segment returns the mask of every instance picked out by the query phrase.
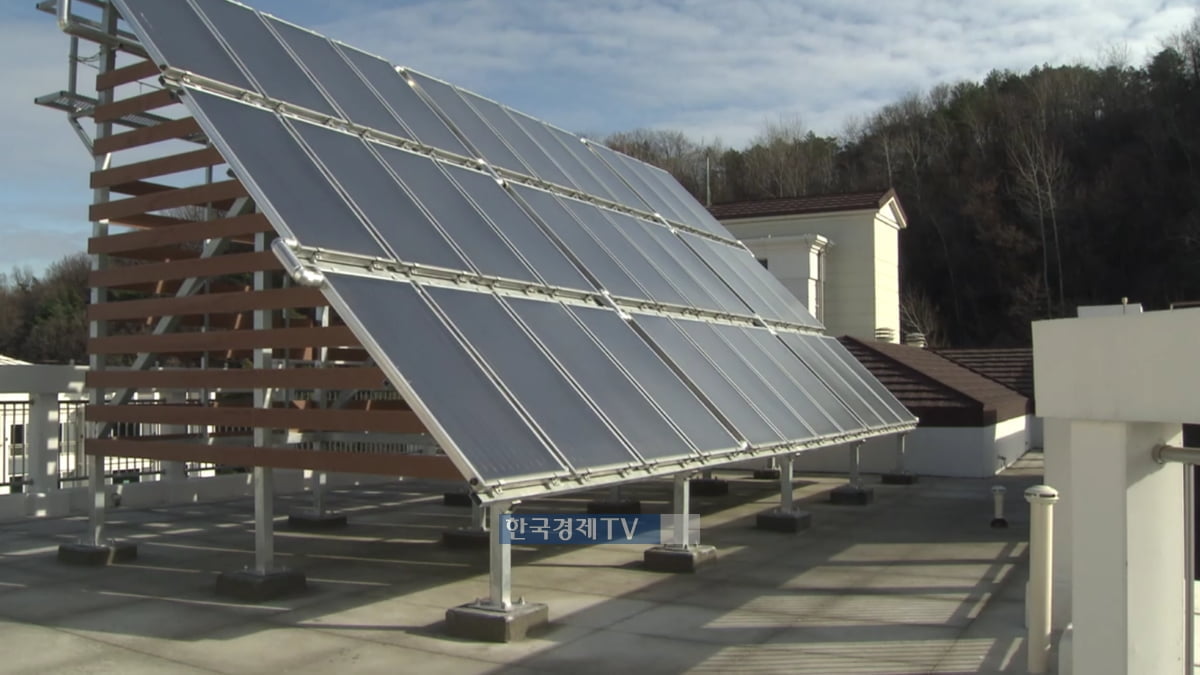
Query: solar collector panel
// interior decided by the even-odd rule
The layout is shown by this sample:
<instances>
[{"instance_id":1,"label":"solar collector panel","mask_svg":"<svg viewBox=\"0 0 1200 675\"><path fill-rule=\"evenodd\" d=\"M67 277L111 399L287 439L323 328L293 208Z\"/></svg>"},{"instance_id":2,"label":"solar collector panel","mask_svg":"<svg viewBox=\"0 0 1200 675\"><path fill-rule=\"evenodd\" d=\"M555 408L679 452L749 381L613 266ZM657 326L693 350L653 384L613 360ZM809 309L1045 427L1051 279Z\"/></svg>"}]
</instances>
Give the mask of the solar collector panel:
<instances>
[{"instance_id":1,"label":"solar collector panel","mask_svg":"<svg viewBox=\"0 0 1200 675\"><path fill-rule=\"evenodd\" d=\"M377 347L382 363L393 365L422 406L428 410L453 441L453 446L465 456L484 480L562 472L564 468L545 443L534 431L433 310L420 296L412 284L350 275L328 274L327 278L334 293L342 299L341 311L363 326ZM388 311L370 311L382 306Z\"/></svg>"}]
</instances>

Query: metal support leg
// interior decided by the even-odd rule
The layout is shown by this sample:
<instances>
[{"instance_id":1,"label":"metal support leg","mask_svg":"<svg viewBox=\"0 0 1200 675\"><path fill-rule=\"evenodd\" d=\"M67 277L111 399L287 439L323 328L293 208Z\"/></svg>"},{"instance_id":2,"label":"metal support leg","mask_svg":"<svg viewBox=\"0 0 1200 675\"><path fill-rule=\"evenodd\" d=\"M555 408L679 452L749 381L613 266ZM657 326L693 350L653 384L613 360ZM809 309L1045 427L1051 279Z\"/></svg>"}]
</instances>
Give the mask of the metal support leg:
<instances>
[{"instance_id":1,"label":"metal support leg","mask_svg":"<svg viewBox=\"0 0 1200 675\"><path fill-rule=\"evenodd\" d=\"M512 608L511 575L511 544L502 540L503 522L502 517L510 511L511 504L507 502L500 502L491 505L488 511L490 538L489 571L489 598L486 606L492 609L507 611Z\"/></svg>"},{"instance_id":2,"label":"metal support leg","mask_svg":"<svg viewBox=\"0 0 1200 675\"><path fill-rule=\"evenodd\" d=\"M325 515L325 510L324 489L327 478L327 473L320 471L315 471L312 475L312 488L313 506L315 514L319 518Z\"/></svg>"},{"instance_id":3,"label":"metal support leg","mask_svg":"<svg viewBox=\"0 0 1200 675\"><path fill-rule=\"evenodd\" d=\"M90 507L88 525L88 531L84 543L94 546L105 546L104 535L107 495L104 485L105 478L104 471L104 455L88 455L88 494Z\"/></svg>"},{"instance_id":4,"label":"metal support leg","mask_svg":"<svg viewBox=\"0 0 1200 675\"><path fill-rule=\"evenodd\" d=\"M690 548L689 535L690 488L688 476L680 474L674 478L674 490L673 507L675 520L672 547L686 549Z\"/></svg>"},{"instance_id":5,"label":"metal support leg","mask_svg":"<svg viewBox=\"0 0 1200 675\"><path fill-rule=\"evenodd\" d=\"M906 474L906 434L897 434L896 463L895 474Z\"/></svg>"},{"instance_id":6,"label":"metal support leg","mask_svg":"<svg viewBox=\"0 0 1200 675\"><path fill-rule=\"evenodd\" d=\"M471 528L485 531L489 531L488 516L489 508L477 503L473 503L471 509Z\"/></svg>"},{"instance_id":7,"label":"metal support leg","mask_svg":"<svg viewBox=\"0 0 1200 675\"><path fill-rule=\"evenodd\" d=\"M850 448L849 455L850 468L849 473L849 483L855 487L861 487L862 482L860 470L860 452L862 443L853 443Z\"/></svg>"},{"instance_id":8,"label":"metal support leg","mask_svg":"<svg viewBox=\"0 0 1200 675\"><path fill-rule=\"evenodd\" d=\"M793 482L793 457L790 455L785 455L778 458L777 465L780 471L780 510L785 513L794 511L793 493L794 489Z\"/></svg>"},{"instance_id":9,"label":"metal support leg","mask_svg":"<svg viewBox=\"0 0 1200 675\"><path fill-rule=\"evenodd\" d=\"M259 574L268 574L274 567L274 550L273 539L274 517L274 498L273 469L269 467L254 467L253 473L255 508L255 571Z\"/></svg>"}]
</instances>

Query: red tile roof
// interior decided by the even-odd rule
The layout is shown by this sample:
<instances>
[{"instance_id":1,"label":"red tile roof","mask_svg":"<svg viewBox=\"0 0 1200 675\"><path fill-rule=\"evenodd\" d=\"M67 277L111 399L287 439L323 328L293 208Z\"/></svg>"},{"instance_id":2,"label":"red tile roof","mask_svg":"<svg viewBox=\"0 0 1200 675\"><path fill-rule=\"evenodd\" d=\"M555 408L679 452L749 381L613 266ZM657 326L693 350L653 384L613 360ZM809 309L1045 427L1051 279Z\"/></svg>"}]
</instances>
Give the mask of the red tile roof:
<instances>
[{"instance_id":1,"label":"red tile roof","mask_svg":"<svg viewBox=\"0 0 1200 675\"><path fill-rule=\"evenodd\" d=\"M895 195L894 189L883 191L837 194L816 195L792 198L744 201L719 204L708 207L711 214L720 220L799 214L865 210L879 210Z\"/></svg>"},{"instance_id":2,"label":"red tile roof","mask_svg":"<svg viewBox=\"0 0 1200 675\"><path fill-rule=\"evenodd\" d=\"M948 348L933 350L938 354L1018 392L1032 400L1034 396L1033 355L1031 348Z\"/></svg>"},{"instance_id":3,"label":"red tile roof","mask_svg":"<svg viewBox=\"0 0 1200 675\"><path fill-rule=\"evenodd\" d=\"M944 427L983 427L1032 412L1029 399L1020 393L929 350L890 343L866 341L847 336L839 339L899 400L919 417L921 426Z\"/></svg>"}]
</instances>

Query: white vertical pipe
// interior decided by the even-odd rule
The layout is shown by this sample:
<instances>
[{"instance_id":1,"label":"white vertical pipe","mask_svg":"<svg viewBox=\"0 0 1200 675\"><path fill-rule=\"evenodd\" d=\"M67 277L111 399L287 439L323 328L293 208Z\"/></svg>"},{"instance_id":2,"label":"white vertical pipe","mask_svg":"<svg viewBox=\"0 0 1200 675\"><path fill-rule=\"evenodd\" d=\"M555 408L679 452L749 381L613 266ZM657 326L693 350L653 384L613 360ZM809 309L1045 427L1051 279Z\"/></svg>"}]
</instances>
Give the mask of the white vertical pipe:
<instances>
[{"instance_id":1,"label":"white vertical pipe","mask_svg":"<svg viewBox=\"0 0 1200 675\"><path fill-rule=\"evenodd\" d=\"M94 546L104 546L104 533L106 502L104 467L104 455L87 455L88 487L88 496L90 505L88 527L87 543Z\"/></svg>"},{"instance_id":2,"label":"white vertical pipe","mask_svg":"<svg viewBox=\"0 0 1200 675\"><path fill-rule=\"evenodd\" d=\"M991 492L993 497L993 519L992 523L993 527L1001 527L1007 524L1004 514L1004 503L1007 490L1003 485L996 485L991 488Z\"/></svg>"},{"instance_id":3,"label":"white vertical pipe","mask_svg":"<svg viewBox=\"0 0 1200 675\"><path fill-rule=\"evenodd\" d=\"M1058 492L1049 486L1040 485L1027 488L1024 496L1031 506L1029 589L1027 597L1028 637L1027 671L1032 675L1039 675L1046 672L1050 642L1052 600L1051 583L1053 559L1053 506L1059 499Z\"/></svg>"},{"instance_id":4,"label":"white vertical pipe","mask_svg":"<svg viewBox=\"0 0 1200 675\"><path fill-rule=\"evenodd\" d=\"M860 451L862 444L861 442L856 442L851 444L849 455L850 463L850 484L856 487L861 486L860 461Z\"/></svg>"},{"instance_id":5,"label":"white vertical pipe","mask_svg":"<svg viewBox=\"0 0 1200 675\"><path fill-rule=\"evenodd\" d=\"M793 455L783 455L778 458L777 462L780 473L780 485L781 501L780 505L781 511L786 512L792 511L794 507L793 496Z\"/></svg>"},{"instance_id":6,"label":"white vertical pipe","mask_svg":"<svg viewBox=\"0 0 1200 675\"><path fill-rule=\"evenodd\" d=\"M904 474L906 471L906 438L907 434L902 433L897 435L896 460L896 465L895 472L898 474Z\"/></svg>"},{"instance_id":7,"label":"white vertical pipe","mask_svg":"<svg viewBox=\"0 0 1200 675\"><path fill-rule=\"evenodd\" d=\"M313 471L312 476L312 490L313 504L316 515L321 518L325 513L325 509L324 490L327 474L322 471Z\"/></svg>"},{"instance_id":8,"label":"white vertical pipe","mask_svg":"<svg viewBox=\"0 0 1200 675\"><path fill-rule=\"evenodd\" d=\"M512 608L511 577L511 544L502 539L504 525L501 518L510 511L511 502L498 502L488 506L488 517L490 528L489 600L487 604L496 609L508 610Z\"/></svg>"}]
</instances>

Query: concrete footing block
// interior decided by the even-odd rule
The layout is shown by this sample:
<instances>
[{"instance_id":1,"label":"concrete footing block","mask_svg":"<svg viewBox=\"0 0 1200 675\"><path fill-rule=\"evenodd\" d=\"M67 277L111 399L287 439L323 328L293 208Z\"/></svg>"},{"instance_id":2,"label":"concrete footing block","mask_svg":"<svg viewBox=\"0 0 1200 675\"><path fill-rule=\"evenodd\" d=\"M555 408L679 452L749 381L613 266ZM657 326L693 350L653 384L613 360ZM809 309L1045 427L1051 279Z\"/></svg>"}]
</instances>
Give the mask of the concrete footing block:
<instances>
[{"instance_id":1,"label":"concrete footing block","mask_svg":"<svg viewBox=\"0 0 1200 675\"><path fill-rule=\"evenodd\" d=\"M471 493L462 491L455 492L447 492L443 494L443 505L447 506L468 507L472 506L472 500Z\"/></svg>"},{"instance_id":2,"label":"concrete footing block","mask_svg":"<svg viewBox=\"0 0 1200 675\"><path fill-rule=\"evenodd\" d=\"M620 500L595 500L588 503L586 508L588 514L638 515L642 513L642 506L640 500L634 499L624 499Z\"/></svg>"},{"instance_id":3,"label":"concrete footing block","mask_svg":"<svg viewBox=\"0 0 1200 675\"><path fill-rule=\"evenodd\" d=\"M249 569L220 573L217 578L215 590L217 595L228 597L247 602L261 602L300 592L307 588L306 576L302 571L284 568L263 573Z\"/></svg>"},{"instance_id":4,"label":"concrete footing block","mask_svg":"<svg viewBox=\"0 0 1200 675\"><path fill-rule=\"evenodd\" d=\"M756 480L779 480L781 476L781 473L779 469L758 469L753 471L752 477Z\"/></svg>"},{"instance_id":5,"label":"concrete footing block","mask_svg":"<svg viewBox=\"0 0 1200 675\"><path fill-rule=\"evenodd\" d=\"M138 547L135 543L113 541L103 545L96 545L81 543L73 543L63 544L59 546L57 557L58 562L71 565L92 566L105 566L135 560L138 555Z\"/></svg>"},{"instance_id":6,"label":"concrete footing block","mask_svg":"<svg viewBox=\"0 0 1200 675\"><path fill-rule=\"evenodd\" d=\"M454 637L471 640L504 643L523 640L529 633L547 624L550 618L547 605L539 603L525 603L517 604L506 610L491 607L477 602L448 609L445 616L447 633Z\"/></svg>"},{"instance_id":7,"label":"concrete footing block","mask_svg":"<svg viewBox=\"0 0 1200 675\"><path fill-rule=\"evenodd\" d=\"M687 548L672 546L659 546L648 549L644 552L644 568L649 571L672 573L694 573L698 568L716 561L717 553L715 546L694 545Z\"/></svg>"},{"instance_id":8,"label":"concrete footing block","mask_svg":"<svg viewBox=\"0 0 1200 675\"><path fill-rule=\"evenodd\" d=\"M696 478L689 481L689 488L691 496L696 497L715 497L728 495L729 491L729 486L727 480L712 478Z\"/></svg>"},{"instance_id":9,"label":"concrete footing block","mask_svg":"<svg viewBox=\"0 0 1200 675\"><path fill-rule=\"evenodd\" d=\"M853 485L851 484L844 484L833 489L830 493L830 503L837 505L866 506L874 501L874 492L873 488Z\"/></svg>"},{"instance_id":10,"label":"concrete footing block","mask_svg":"<svg viewBox=\"0 0 1200 675\"><path fill-rule=\"evenodd\" d=\"M762 530L789 533L797 533L811 528L812 516L810 512L798 510L785 511L778 508L757 514L756 521L756 528Z\"/></svg>"},{"instance_id":11,"label":"concrete footing block","mask_svg":"<svg viewBox=\"0 0 1200 675\"><path fill-rule=\"evenodd\" d=\"M911 485L918 482L918 477L914 474L906 472L901 472L897 473L887 473L881 475L881 483L887 485Z\"/></svg>"},{"instance_id":12,"label":"concrete footing block","mask_svg":"<svg viewBox=\"0 0 1200 675\"><path fill-rule=\"evenodd\" d=\"M443 531L441 537L441 542L445 547L453 549L487 549L490 544L490 531L478 528L457 528Z\"/></svg>"},{"instance_id":13,"label":"concrete footing block","mask_svg":"<svg viewBox=\"0 0 1200 675\"><path fill-rule=\"evenodd\" d=\"M289 529L308 531L318 531L345 528L348 523L346 515L330 512L303 511L289 514L287 524Z\"/></svg>"}]
</instances>

